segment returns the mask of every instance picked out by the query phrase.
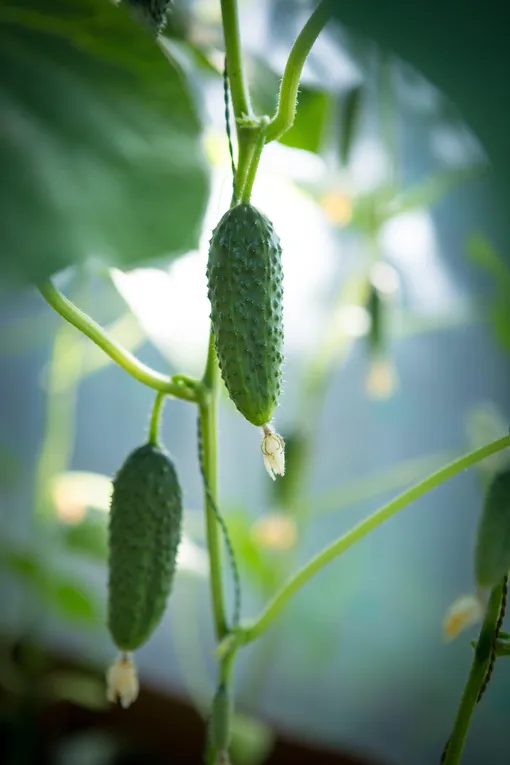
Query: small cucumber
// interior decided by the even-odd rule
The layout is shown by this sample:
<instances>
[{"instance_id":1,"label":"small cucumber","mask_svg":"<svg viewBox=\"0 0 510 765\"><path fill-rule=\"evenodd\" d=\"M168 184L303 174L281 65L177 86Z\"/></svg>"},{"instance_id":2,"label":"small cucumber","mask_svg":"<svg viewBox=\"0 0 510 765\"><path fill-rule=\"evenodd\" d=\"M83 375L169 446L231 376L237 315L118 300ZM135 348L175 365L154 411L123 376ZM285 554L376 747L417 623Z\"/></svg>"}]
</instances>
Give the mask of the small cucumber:
<instances>
[{"instance_id":1,"label":"small cucumber","mask_svg":"<svg viewBox=\"0 0 510 765\"><path fill-rule=\"evenodd\" d=\"M109 531L109 561L108 626L115 644L123 651L134 651L148 639L162 618L173 581L177 551L180 542L182 517L182 496L177 474L170 457L158 446L149 443L133 451L127 458L114 479L111 501Z\"/></svg>"},{"instance_id":2,"label":"small cucumber","mask_svg":"<svg viewBox=\"0 0 510 765\"><path fill-rule=\"evenodd\" d=\"M480 587L487 588L495 586L510 571L510 468L506 468L493 476L488 488L478 530L475 554L475 570L477 582Z\"/></svg>"},{"instance_id":3,"label":"small cucumber","mask_svg":"<svg viewBox=\"0 0 510 765\"><path fill-rule=\"evenodd\" d=\"M227 752L230 744L231 731L232 703L231 692L223 682L219 687L213 700L210 723L210 731L211 741L216 750L219 754Z\"/></svg>"},{"instance_id":4,"label":"small cucumber","mask_svg":"<svg viewBox=\"0 0 510 765\"><path fill-rule=\"evenodd\" d=\"M247 420L258 427L270 421L280 395L283 357L283 278L280 241L267 217L250 204L238 204L225 213L213 233L210 244L207 272L212 326L221 373L231 399Z\"/></svg>"}]
</instances>

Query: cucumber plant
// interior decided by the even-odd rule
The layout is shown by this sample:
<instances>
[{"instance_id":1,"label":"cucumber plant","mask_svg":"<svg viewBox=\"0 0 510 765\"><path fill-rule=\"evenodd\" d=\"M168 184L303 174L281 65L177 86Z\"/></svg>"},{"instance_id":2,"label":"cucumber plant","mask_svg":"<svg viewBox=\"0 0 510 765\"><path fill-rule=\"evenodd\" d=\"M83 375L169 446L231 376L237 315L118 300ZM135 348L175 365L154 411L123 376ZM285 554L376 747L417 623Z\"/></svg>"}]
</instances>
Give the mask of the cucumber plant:
<instances>
[{"instance_id":1,"label":"cucumber plant","mask_svg":"<svg viewBox=\"0 0 510 765\"><path fill-rule=\"evenodd\" d=\"M283 320L283 277L280 242L267 216L250 204L251 194L263 148L291 128L296 115L300 77L307 56L330 17L330 2L321 0L293 44L282 79L275 113L271 116L254 114L244 71L237 0L220 0L226 56L225 81L230 90L237 138L237 158L231 149L234 174L232 204L212 233L207 271L211 316L211 328L206 366L200 381L180 374L168 377L144 365L73 304L48 280L37 285L42 296L61 316L90 339L136 380L156 391L148 441L129 455L115 477L111 504L109 552L108 627L121 656L108 671L108 697L128 707L138 696L138 681L132 653L149 638L162 617L171 590L182 523L182 495L175 466L159 442L158 431L164 397L171 396L195 405L198 411L198 450L203 483L210 571L210 589L219 667L218 689L212 703L206 758L209 764L228 762L234 695L234 671L237 652L263 634L289 601L319 570L404 507L449 478L510 445L510 436L501 437L459 458L399 495L317 554L279 588L262 612L252 620L239 620L239 592L234 617L230 623L226 616L219 531L224 534L236 578L234 554L217 496L216 413L220 372L233 403L248 421L263 430L262 451L264 464L273 480L285 471L284 440L270 424L280 396L284 347ZM459 762L471 714L491 677L506 599L510 543L507 525L509 487L507 477L495 478L483 514L475 559L478 583L485 592L476 598L483 621L472 670L454 729L442 758L449 765ZM168 0L123 0L156 37L164 23ZM380 306L375 292L373 342L379 348ZM455 616L461 627L464 616L457 608Z\"/></svg>"}]
</instances>

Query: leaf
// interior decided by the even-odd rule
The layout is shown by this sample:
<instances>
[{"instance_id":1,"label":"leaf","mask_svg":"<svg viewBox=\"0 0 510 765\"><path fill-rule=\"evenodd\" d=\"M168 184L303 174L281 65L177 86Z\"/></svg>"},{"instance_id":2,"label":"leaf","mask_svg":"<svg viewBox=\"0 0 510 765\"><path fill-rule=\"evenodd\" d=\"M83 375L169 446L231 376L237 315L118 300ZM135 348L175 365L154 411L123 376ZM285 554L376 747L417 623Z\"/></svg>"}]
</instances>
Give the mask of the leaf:
<instances>
[{"instance_id":1,"label":"leaf","mask_svg":"<svg viewBox=\"0 0 510 765\"><path fill-rule=\"evenodd\" d=\"M328 122L332 112L332 96L325 91L301 85L299 89L297 112L293 126L282 136L277 140L284 145L316 153L320 151ZM260 58L252 56L253 72L250 82L252 89L251 93L254 105L257 111L271 116L275 113L280 82L278 75Z\"/></svg>"},{"instance_id":2,"label":"leaf","mask_svg":"<svg viewBox=\"0 0 510 765\"><path fill-rule=\"evenodd\" d=\"M233 762L237 765L260 765L266 761L275 744L275 735L270 727L260 721L245 715L235 714L232 721L230 750Z\"/></svg>"},{"instance_id":3,"label":"leaf","mask_svg":"<svg viewBox=\"0 0 510 765\"><path fill-rule=\"evenodd\" d=\"M413 66L449 98L485 147L491 163L493 176L505 196L501 209L510 202L510 111L508 107L508 73L510 69L510 47L508 43L507 7L498 0L487 0L481 3L476 0L467 0L461 13L456 13L456 6L443 0L430 0L426 3L414 3L402 4L401 0L363 0L354 3L350 0L329 0L329 8L334 18L357 34L373 41Z\"/></svg>"},{"instance_id":4,"label":"leaf","mask_svg":"<svg viewBox=\"0 0 510 765\"><path fill-rule=\"evenodd\" d=\"M53 574L51 578L51 583L46 592L46 598L49 606L62 617L71 622L89 625L95 624L100 621L96 595L81 582L70 580L69 576Z\"/></svg>"},{"instance_id":5,"label":"leaf","mask_svg":"<svg viewBox=\"0 0 510 765\"><path fill-rule=\"evenodd\" d=\"M492 304L490 311L490 316L494 331L496 336L505 351L510 351L510 293L505 293Z\"/></svg>"},{"instance_id":6,"label":"leaf","mask_svg":"<svg viewBox=\"0 0 510 765\"><path fill-rule=\"evenodd\" d=\"M353 145L355 141L363 104L364 90L364 86L360 85L348 91L341 105L340 124L339 153L341 162L343 166L347 166L350 160Z\"/></svg>"},{"instance_id":7,"label":"leaf","mask_svg":"<svg viewBox=\"0 0 510 765\"><path fill-rule=\"evenodd\" d=\"M275 586L277 573L276 568L270 558L265 556L251 534L251 527L248 512L240 509L231 511L225 514L225 521L239 565L243 567L247 574L256 585L265 589L269 589Z\"/></svg>"},{"instance_id":8,"label":"leaf","mask_svg":"<svg viewBox=\"0 0 510 765\"><path fill-rule=\"evenodd\" d=\"M81 672L73 671L60 671L51 673L46 679L46 690L49 696L61 701L67 701L87 709L100 711L108 707L104 682L96 678Z\"/></svg>"},{"instance_id":9,"label":"leaf","mask_svg":"<svg viewBox=\"0 0 510 765\"><path fill-rule=\"evenodd\" d=\"M6 570L26 585L39 592L44 588L44 578L41 563L37 555L32 551L19 548L7 548L0 551L0 562Z\"/></svg>"},{"instance_id":10,"label":"leaf","mask_svg":"<svg viewBox=\"0 0 510 765\"><path fill-rule=\"evenodd\" d=\"M19 456L8 443L4 443L0 445L0 489L10 489L14 487L20 478L22 473L22 462Z\"/></svg>"},{"instance_id":11,"label":"leaf","mask_svg":"<svg viewBox=\"0 0 510 765\"><path fill-rule=\"evenodd\" d=\"M489 588L495 586L510 571L510 467L494 475L489 485L486 495L478 530L475 552L475 572L478 585L483 588Z\"/></svg>"},{"instance_id":12,"label":"leaf","mask_svg":"<svg viewBox=\"0 0 510 765\"><path fill-rule=\"evenodd\" d=\"M476 165L471 167L448 169L437 172L419 183L397 194L384 208L384 218L388 219L395 216L421 208L429 208L436 204L445 196L456 188L476 179L483 177L488 171L488 167L484 165Z\"/></svg>"},{"instance_id":13,"label":"leaf","mask_svg":"<svg viewBox=\"0 0 510 765\"><path fill-rule=\"evenodd\" d=\"M106 561L108 553L108 545L106 517L99 517L88 512L83 521L77 524L64 525L62 536L64 546L68 551L99 561Z\"/></svg>"},{"instance_id":14,"label":"leaf","mask_svg":"<svg viewBox=\"0 0 510 765\"><path fill-rule=\"evenodd\" d=\"M197 246L208 186L196 112L180 69L125 9L104 0L6 0L0 10L0 164L3 173L0 188L0 267L3 279L19 284L42 279L69 265L97 256L111 264L125 265L165 255L174 257Z\"/></svg>"},{"instance_id":15,"label":"leaf","mask_svg":"<svg viewBox=\"0 0 510 765\"><path fill-rule=\"evenodd\" d=\"M499 286L503 286L510 291L510 271L507 265L492 243L482 233L474 232L468 236L466 245L468 256L472 262L494 276L499 282Z\"/></svg>"}]
</instances>

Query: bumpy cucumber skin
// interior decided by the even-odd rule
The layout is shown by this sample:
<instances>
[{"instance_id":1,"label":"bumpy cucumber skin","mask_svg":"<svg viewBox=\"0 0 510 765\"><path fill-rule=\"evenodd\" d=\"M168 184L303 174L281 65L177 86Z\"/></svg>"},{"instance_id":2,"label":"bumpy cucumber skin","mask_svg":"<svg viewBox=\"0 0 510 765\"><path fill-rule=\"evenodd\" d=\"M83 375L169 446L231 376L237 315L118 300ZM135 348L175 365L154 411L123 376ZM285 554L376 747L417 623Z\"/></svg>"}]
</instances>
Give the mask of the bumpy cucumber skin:
<instances>
[{"instance_id":1,"label":"bumpy cucumber skin","mask_svg":"<svg viewBox=\"0 0 510 765\"><path fill-rule=\"evenodd\" d=\"M278 402L281 388L283 353L283 278L280 241L267 217L250 204L238 204L225 213L213 233L210 243L208 267L208 293L211 305L211 319L216 349L222 376L232 401L248 421L257 426L268 423Z\"/></svg>"},{"instance_id":2,"label":"bumpy cucumber skin","mask_svg":"<svg viewBox=\"0 0 510 765\"><path fill-rule=\"evenodd\" d=\"M123 651L134 651L148 639L162 618L172 586L177 552L181 537L182 515L182 496L177 474L170 457L160 448L152 444L146 444L129 455L114 479L110 510L109 545L108 626L116 646Z\"/></svg>"},{"instance_id":3,"label":"bumpy cucumber skin","mask_svg":"<svg viewBox=\"0 0 510 765\"><path fill-rule=\"evenodd\" d=\"M481 587L494 587L510 571L510 468L507 468L494 475L488 488L478 529L475 557L475 571L477 583Z\"/></svg>"}]
</instances>

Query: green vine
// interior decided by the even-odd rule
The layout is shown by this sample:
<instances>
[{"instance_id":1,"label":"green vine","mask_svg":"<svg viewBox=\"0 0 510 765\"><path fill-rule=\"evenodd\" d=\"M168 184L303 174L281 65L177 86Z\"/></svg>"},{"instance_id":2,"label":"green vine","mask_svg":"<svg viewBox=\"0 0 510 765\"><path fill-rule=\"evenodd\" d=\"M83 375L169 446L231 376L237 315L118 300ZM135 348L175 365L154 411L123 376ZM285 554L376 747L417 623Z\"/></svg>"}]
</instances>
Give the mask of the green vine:
<instances>
[{"instance_id":1,"label":"green vine","mask_svg":"<svg viewBox=\"0 0 510 765\"><path fill-rule=\"evenodd\" d=\"M325 566L398 512L445 481L478 462L510 446L510 435L496 440L453 461L386 504L320 552L280 587L256 619L229 626L226 616L217 494L217 417L219 382L219 369L211 331L206 365L201 381L179 374L168 377L143 364L57 289L51 281L38 284L38 290L49 305L69 323L90 339L133 378L157 392L152 411L149 430L149 442L158 444L159 428L165 397L170 396L198 405L199 458L203 479L207 542L210 571L210 592L215 632L218 645L219 687L231 686L237 650L260 637L276 619L291 598ZM305 61L315 41L329 19L328 2L321 0L292 46L282 79L276 112L272 117L254 115L244 69L237 0L221 0L221 6L228 77L237 134L237 162L233 161L235 198L249 203L264 145L279 138L292 126L296 114L299 83ZM470 719L490 666L495 634L498 629L503 593L503 584L493 589L475 653L473 664L452 735L445 753L445 765L454 765L459 762ZM313 379L323 380L323 368Z\"/></svg>"}]
</instances>

